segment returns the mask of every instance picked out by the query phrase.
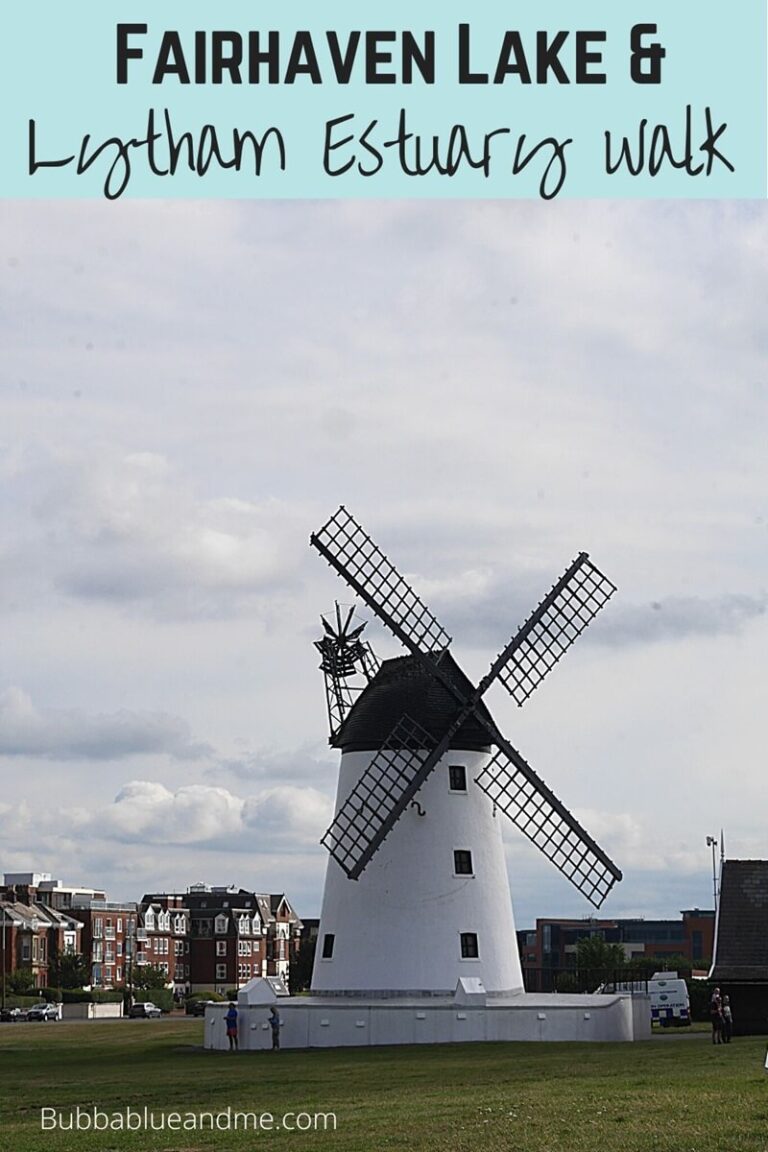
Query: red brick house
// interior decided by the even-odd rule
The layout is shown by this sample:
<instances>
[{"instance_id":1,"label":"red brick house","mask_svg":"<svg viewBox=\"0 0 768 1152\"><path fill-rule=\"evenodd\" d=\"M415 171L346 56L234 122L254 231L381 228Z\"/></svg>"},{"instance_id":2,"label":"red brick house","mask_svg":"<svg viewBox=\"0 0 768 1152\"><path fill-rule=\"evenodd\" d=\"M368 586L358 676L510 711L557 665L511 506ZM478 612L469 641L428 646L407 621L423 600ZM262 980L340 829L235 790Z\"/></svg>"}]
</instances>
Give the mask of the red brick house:
<instances>
[{"instance_id":1,"label":"red brick house","mask_svg":"<svg viewBox=\"0 0 768 1152\"><path fill-rule=\"evenodd\" d=\"M0 900L0 979L4 1001L9 980L15 973L26 970L30 975L30 985L38 989L48 987L55 978L53 964L56 958L68 951L80 951L80 924L71 917L53 910L38 902L27 903L10 900Z\"/></svg>"}]
</instances>

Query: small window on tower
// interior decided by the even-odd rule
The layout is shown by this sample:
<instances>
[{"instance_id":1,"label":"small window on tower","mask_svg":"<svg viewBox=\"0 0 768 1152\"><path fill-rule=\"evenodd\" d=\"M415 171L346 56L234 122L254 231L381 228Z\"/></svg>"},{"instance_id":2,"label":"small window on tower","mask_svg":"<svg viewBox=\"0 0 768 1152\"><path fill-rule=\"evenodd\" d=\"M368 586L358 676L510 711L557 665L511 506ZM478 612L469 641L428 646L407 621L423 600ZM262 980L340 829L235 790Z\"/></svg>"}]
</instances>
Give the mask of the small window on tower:
<instances>
[{"instance_id":1,"label":"small window on tower","mask_svg":"<svg viewBox=\"0 0 768 1152\"><path fill-rule=\"evenodd\" d=\"M454 850L454 871L456 875L473 875L472 855L470 850Z\"/></svg>"},{"instance_id":2,"label":"small window on tower","mask_svg":"<svg viewBox=\"0 0 768 1152\"><path fill-rule=\"evenodd\" d=\"M461 933L460 937L461 959L477 959L479 955L478 948L478 937L476 933Z\"/></svg>"},{"instance_id":3,"label":"small window on tower","mask_svg":"<svg viewBox=\"0 0 768 1152\"><path fill-rule=\"evenodd\" d=\"M466 767L462 765L449 765L449 786L451 791L462 792L467 792L466 775Z\"/></svg>"},{"instance_id":4,"label":"small window on tower","mask_svg":"<svg viewBox=\"0 0 768 1152\"><path fill-rule=\"evenodd\" d=\"M322 958L327 960L332 959L335 940L335 934L328 933L325 934L323 939Z\"/></svg>"}]
</instances>

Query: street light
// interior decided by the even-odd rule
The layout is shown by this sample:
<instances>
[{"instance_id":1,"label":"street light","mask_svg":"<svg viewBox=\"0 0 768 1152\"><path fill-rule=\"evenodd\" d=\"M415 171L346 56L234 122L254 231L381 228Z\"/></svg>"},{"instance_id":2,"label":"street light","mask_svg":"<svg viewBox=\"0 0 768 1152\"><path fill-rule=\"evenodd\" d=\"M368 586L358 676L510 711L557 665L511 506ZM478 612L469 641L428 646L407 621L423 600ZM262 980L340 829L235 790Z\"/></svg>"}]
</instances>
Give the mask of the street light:
<instances>
[{"instance_id":1,"label":"street light","mask_svg":"<svg viewBox=\"0 0 768 1152\"><path fill-rule=\"evenodd\" d=\"M718 888L717 877L716 856L717 838L707 835L706 840L707 846L711 848L714 903L715 913L717 913L718 903Z\"/></svg>"},{"instance_id":2,"label":"street light","mask_svg":"<svg viewBox=\"0 0 768 1152\"><path fill-rule=\"evenodd\" d=\"M5 905L3 903L2 912L2 1003L0 1003L1 1008L6 1008L6 919L7 913Z\"/></svg>"}]
</instances>

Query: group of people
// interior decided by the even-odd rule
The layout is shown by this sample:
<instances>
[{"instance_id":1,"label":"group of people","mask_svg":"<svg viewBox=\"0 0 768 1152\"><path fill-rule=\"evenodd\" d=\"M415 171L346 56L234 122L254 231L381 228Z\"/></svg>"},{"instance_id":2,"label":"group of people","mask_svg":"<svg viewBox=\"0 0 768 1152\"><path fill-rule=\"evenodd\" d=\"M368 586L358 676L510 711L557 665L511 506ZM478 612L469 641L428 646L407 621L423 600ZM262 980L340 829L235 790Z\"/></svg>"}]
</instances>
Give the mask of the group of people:
<instances>
[{"instance_id":1,"label":"group of people","mask_svg":"<svg viewBox=\"0 0 768 1152\"><path fill-rule=\"evenodd\" d=\"M733 1021L729 995L721 995L720 988L716 987L713 991L710 1003L710 1014L712 1026L712 1044L730 1043L732 1036Z\"/></svg>"},{"instance_id":2,"label":"group of people","mask_svg":"<svg viewBox=\"0 0 768 1152\"><path fill-rule=\"evenodd\" d=\"M228 1038L230 1051L236 1051L238 1047L238 1012L234 1002L230 1002L225 1018L226 1033ZM269 1023L272 1036L272 1050L280 1050L280 1034L281 1020L276 1006L272 1005L270 1009Z\"/></svg>"}]
</instances>

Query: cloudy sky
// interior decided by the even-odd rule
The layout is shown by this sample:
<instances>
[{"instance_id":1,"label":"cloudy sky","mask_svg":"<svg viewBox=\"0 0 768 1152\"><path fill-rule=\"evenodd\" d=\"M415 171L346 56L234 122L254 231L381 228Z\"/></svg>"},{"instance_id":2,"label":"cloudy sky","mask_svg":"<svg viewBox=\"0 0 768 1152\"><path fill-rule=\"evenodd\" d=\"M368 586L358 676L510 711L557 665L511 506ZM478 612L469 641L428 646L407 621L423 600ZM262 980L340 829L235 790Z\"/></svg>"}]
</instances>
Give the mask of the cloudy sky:
<instances>
[{"instance_id":1,"label":"cloudy sky","mask_svg":"<svg viewBox=\"0 0 768 1152\"><path fill-rule=\"evenodd\" d=\"M114 899L206 881L289 893L301 915L318 915L326 858L318 842L331 817L337 757L328 747L322 680L313 646L319 613L350 597L308 545L308 535L343 501L364 523L455 637L454 653L477 676L577 552L586 549L619 586L619 594L521 711L498 686L487 701L508 736L625 871L604 907L606 914L676 916L681 908L712 905L711 859L704 840L723 826L730 857L764 856L768 510L768 376L765 311L768 294L768 214L762 205L394 203L267 204L4 204L0 277L0 870L47 870L67 883L104 884ZM506 839L518 926L531 925L536 915L587 915L591 908L510 826ZM369 637L384 656L398 649L374 626Z\"/></svg>"}]
</instances>

